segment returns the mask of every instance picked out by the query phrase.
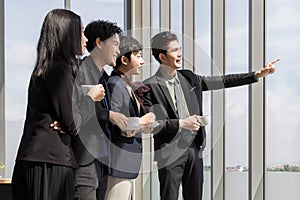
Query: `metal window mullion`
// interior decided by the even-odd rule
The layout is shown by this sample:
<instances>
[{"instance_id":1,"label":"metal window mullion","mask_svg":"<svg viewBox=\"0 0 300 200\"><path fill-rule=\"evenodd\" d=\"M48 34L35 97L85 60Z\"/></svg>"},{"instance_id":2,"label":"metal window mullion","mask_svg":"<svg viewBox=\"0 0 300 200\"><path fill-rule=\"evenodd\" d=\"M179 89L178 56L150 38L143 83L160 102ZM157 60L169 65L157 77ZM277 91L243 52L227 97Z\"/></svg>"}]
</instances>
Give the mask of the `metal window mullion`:
<instances>
[{"instance_id":1,"label":"metal window mullion","mask_svg":"<svg viewBox=\"0 0 300 200\"><path fill-rule=\"evenodd\" d=\"M145 80L147 78L151 75L151 67L150 63L151 55L150 46L151 28L150 30L151 22L151 1L153 0L142 0L141 11L139 18L140 17L142 21L141 20L141 25L139 31L140 33L141 31L141 41L143 45L144 49L143 50L143 57L145 61L141 78L141 80ZM143 138L143 153L142 168L144 172L143 174L142 172L142 177L143 181L141 186L142 188L142 199L148 199L148 198L152 199L152 172L153 162L152 155L153 147L152 149L153 143L153 138L151 135L147 135L147 136ZM145 188L145 186L148 181L149 184Z\"/></svg>"},{"instance_id":2,"label":"metal window mullion","mask_svg":"<svg viewBox=\"0 0 300 200\"><path fill-rule=\"evenodd\" d=\"M5 57L4 59L5 53L5 48L4 39L5 35L4 22L5 17L4 14L5 9L4 5L4 1L1 1L0 4L0 31L0 162L5 162Z\"/></svg>"},{"instance_id":3,"label":"metal window mullion","mask_svg":"<svg viewBox=\"0 0 300 200\"><path fill-rule=\"evenodd\" d=\"M160 0L160 27L161 31L168 30L170 29L170 21L171 17L170 8L170 0Z\"/></svg>"},{"instance_id":4,"label":"metal window mullion","mask_svg":"<svg viewBox=\"0 0 300 200\"><path fill-rule=\"evenodd\" d=\"M132 24L131 28L131 32L130 32L133 37L134 37L139 41L141 41L142 37L142 32L137 30L141 30L142 26L142 21L143 9L142 11L143 0L131 0L131 24Z\"/></svg>"},{"instance_id":5,"label":"metal window mullion","mask_svg":"<svg viewBox=\"0 0 300 200\"><path fill-rule=\"evenodd\" d=\"M211 135L212 133L211 142L211 200L224 200L224 159L225 155L224 148L224 138L225 126L224 122L225 114L225 91L223 90L211 91L211 120L212 118L211 126ZM212 30L211 32L212 36L211 40L212 47L211 51L212 59L212 75L220 75L224 74L225 70L224 65L225 67L225 0L213 0L211 7Z\"/></svg>"},{"instance_id":6,"label":"metal window mullion","mask_svg":"<svg viewBox=\"0 0 300 200\"><path fill-rule=\"evenodd\" d=\"M71 9L71 2L70 1L72 0L64 0L64 8L67 9Z\"/></svg>"},{"instance_id":7,"label":"metal window mullion","mask_svg":"<svg viewBox=\"0 0 300 200\"><path fill-rule=\"evenodd\" d=\"M189 69L193 71L194 69L194 62L195 64L194 57L195 47L194 42L195 38L194 37L195 24L193 23L195 22L194 17L195 17L194 10L194 4L195 6L194 0L186 0L184 1L183 2L183 15L182 13L183 19L183 39L182 37L183 45L183 51L184 55L183 62L184 69Z\"/></svg>"},{"instance_id":8,"label":"metal window mullion","mask_svg":"<svg viewBox=\"0 0 300 200\"><path fill-rule=\"evenodd\" d=\"M143 57L145 61L145 63L143 69L142 80L144 80L149 77L150 77L151 73L151 51L150 44L151 32L151 28L152 8L152 0L143 0L142 11L142 30L141 30L143 34L142 35L142 43L144 48L143 51Z\"/></svg>"},{"instance_id":9,"label":"metal window mullion","mask_svg":"<svg viewBox=\"0 0 300 200\"><path fill-rule=\"evenodd\" d=\"M132 16L131 17L132 9L132 1L130 0L124 0L124 28L127 30L131 30L132 28L132 24L131 20Z\"/></svg>"},{"instance_id":10,"label":"metal window mullion","mask_svg":"<svg viewBox=\"0 0 300 200\"><path fill-rule=\"evenodd\" d=\"M249 111L250 115L249 120L249 167L249 200L264 200L264 150L265 146L264 141L264 137L265 133L264 128L265 127L264 120L264 81L259 81L259 82L250 86L249 95ZM265 18L265 1L259 0L250 0L249 25L250 44L249 45L250 49L249 54L249 71L253 71L260 70L264 64L265 50L265 35L265 26L264 22Z\"/></svg>"}]
</instances>

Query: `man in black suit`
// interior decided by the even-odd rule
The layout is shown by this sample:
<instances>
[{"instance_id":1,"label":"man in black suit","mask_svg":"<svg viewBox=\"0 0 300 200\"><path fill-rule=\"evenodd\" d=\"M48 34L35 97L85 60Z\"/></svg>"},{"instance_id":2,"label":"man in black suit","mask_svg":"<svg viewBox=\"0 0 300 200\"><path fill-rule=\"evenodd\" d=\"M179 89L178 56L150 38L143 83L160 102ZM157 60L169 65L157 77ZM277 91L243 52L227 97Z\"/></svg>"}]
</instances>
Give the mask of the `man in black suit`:
<instances>
[{"instance_id":1,"label":"man in black suit","mask_svg":"<svg viewBox=\"0 0 300 200\"><path fill-rule=\"evenodd\" d=\"M238 86L257 82L259 78L267 76L275 71L274 63L278 61L278 59L266 65L262 70L248 73L209 77L199 76L188 70L179 70L181 66L182 55L177 36L167 31L156 34L151 40L152 54L161 65L155 75L143 81L151 90L145 97L145 101L144 105L146 110L154 112L160 124L154 131L155 160L158 160L158 171L160 186L160 195L162 200L177 200L179 187L182 182L183 194L183 199L202 200L203 175L203 164L202 153L205 142L205 130L202 115L202 91L212 90Z\"/></svg>"}]
</instances>

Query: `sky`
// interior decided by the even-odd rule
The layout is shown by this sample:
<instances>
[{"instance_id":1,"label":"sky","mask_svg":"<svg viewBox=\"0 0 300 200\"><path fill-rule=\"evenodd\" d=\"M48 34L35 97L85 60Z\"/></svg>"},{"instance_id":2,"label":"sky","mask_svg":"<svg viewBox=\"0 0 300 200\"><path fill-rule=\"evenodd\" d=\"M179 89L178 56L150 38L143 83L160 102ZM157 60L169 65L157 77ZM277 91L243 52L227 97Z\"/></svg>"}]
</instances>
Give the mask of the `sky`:
<instances>
[{"instance_id":1,"label":"sky","mask_svg":"<svg viewBox=\"0 0 300 200\"><path fill-rule=\"evenodd\" d=\"M267 0L266 60L271 60L280 57L276 74L266 78L267 93L266 97L267 137L267 165L290 164L300 165L300 136L299 132L300 126L299 114L300 110L300 95L299 91L300 77L298 70L300 59L299 55L300 49L300 15L298 11L300 7L300 0ZM13 164L16 151L21 137L26 109L28 81L33 68L36 56L36 46L43 18L50 9L63 6L62 0L41 0L37 1L31 0L23 1L5 0L5 80L6 156L7 173L9 174ZM247 150L248 137L247 126L247 99L248 91L247 87L226 90L226 127L227 153L226 165L231 166L240 165L244 166L248 165ZM226 37L226 60L228 67L227 73L234 72L234 73L247 71L248 47L247 22L248 24L246 1L230 0L227 5L228 13L226 24L227 28ZM84 4L81 0L72 1L71 9L82 16L83 23L86 24L92 20L100 18L114 21L123 27L123 8L121 4L122 0L94 0ZM209 61L210 43L210 33L209 24L210 11L209 4L196 2L196 28L196 43ZM205 96L205 111L209 113L209 95ZM175 23L171 26L176 32L182 30L180 23ZM208 68L200 68L196 73L209 74ZM181 17L174 15L173 19L180 20ZM174 12L181 7L173 6ZM209 163L209 155L206 162Z\"/></svg>"}]
</instances>

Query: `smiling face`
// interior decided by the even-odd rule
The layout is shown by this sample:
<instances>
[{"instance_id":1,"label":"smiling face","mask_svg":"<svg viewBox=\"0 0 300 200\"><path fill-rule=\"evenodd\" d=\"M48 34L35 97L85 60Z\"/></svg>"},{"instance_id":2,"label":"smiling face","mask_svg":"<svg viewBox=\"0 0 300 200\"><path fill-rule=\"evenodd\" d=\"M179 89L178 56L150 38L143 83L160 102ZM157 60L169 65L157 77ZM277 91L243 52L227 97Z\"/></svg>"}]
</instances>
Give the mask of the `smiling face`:
<instances>
[{"instance_id":1,"label":"smiling face","mask_svg":"<svg viewBox=\"0 0 300 200\"><path fill-rule=\"evenodd\" d=\"M168 44L166 54L160 53L159 57L163 65L167 66L173 69L180 69L182 66L182 55L181 48L177 40L173 40Z\"/></svg>"},{"instance_id":2,"label":"smiling face","mask_svg":"<svg viewBox=\"0 0 300 200\"><path fill-rule=\"evenodd\" d=\"M144 59L142 57L142 51L137 51L139 52L132 52L130 57L130 61L126 67L127 74L130 75L140 75L142 70L142 66L144 63Z\"/></svg>"},{"instance_id":3,"label":"smiling face","mask_svg":"<svg viewBox=\"0 0 300 200\"><path fill-rule=\"evenodd\" d=\"M118 34L115 34L103 42L101 42L101 48L103 51L102 57L105 61L105 64L109 65L113 67L116 65L116 60L120 52L119 50L119 46L120 42Z\"/></svg>"}]
</instances>

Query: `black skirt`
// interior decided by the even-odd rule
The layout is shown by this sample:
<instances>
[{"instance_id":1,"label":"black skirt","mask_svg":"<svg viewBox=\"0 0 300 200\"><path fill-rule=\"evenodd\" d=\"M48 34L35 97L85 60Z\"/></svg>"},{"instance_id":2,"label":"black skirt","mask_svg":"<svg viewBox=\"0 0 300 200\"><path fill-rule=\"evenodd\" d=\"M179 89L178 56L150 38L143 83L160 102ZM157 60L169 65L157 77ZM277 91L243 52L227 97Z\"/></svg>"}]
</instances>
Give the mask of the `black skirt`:
<instances>
[{"instance_id":1,"label":"black skirt","mask_svg":"<svg viewBox=\"0 0 300 200\"><path fill-rule=\"evenodd\" d=\"M65 166L46 163L35 162L21 161L17 161L14 168L12 180L12 194L14 200L74 200L74 169L70 167Z\"/></svg>"}]
</instances>

